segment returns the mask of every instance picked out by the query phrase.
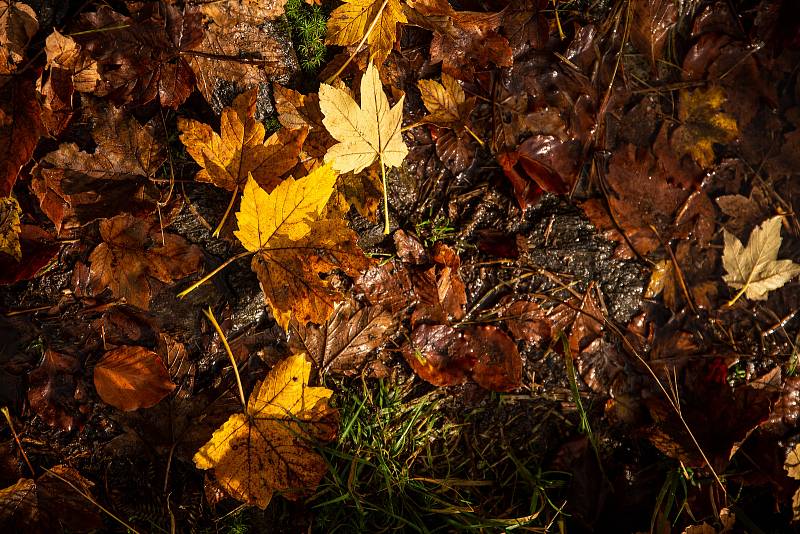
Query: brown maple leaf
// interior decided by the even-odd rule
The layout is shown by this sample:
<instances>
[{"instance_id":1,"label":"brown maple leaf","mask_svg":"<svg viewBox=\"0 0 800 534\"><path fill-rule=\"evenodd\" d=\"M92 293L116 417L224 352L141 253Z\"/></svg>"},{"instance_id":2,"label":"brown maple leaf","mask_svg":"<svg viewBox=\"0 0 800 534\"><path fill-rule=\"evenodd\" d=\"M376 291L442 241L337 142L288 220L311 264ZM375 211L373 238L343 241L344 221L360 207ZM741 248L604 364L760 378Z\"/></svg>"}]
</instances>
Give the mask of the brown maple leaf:
<instances>
[{"instance_id":1,"label":"brown maple leaf","mask_svg":"<svg viewBox=\"0 0 800 534\"><path fill-rule=\"evenodd\" d=\"M151 231L146 222L127 214L100 221L100 232L103 242L94 249L89 258L90 264L88 279L85 284L87 294L98 295L108 288L116 298L124 299L129 304L147 311L151 296L160 288L161 284L167 284L196 272L202 260L202 250L195 245L191 245L178 235L160 232L157 227Z\"/></svg>"},{"instance_id":2,"label":"brown maple leaf","mask_svg":"<svg viewBox=\"0 0 800 534\"><path fill-rule=\"evenodd\" d=\"M147 214L154 212L159 195L151 179L165 160L165 154L153 121L144 126L122 109L94 100L84 109L86 121L94 124L92 135L97 145L93 153L82 151L75 143L63 143L57 150L46 155L32 170L32 188L39 200L41 208L53 222L60 233L104 217L110 217L120 213Z\"/></svg>"},{"instance_id":3,"label":"brown maple leaf","mask_svg":"<svg viewBox=\"0 0 800 534\"><path fill-rule=\"evenodd\" d=\"M103 5L95 12L81 15L72 36L98 64L101 81L95 92L98 96L106 96L117 105L140 106L156 100L166 107L177 108L189 95L195 87L195 74L183 54L198 45L203 38L202 17L198 7L188 6L181 9L174 6L154 2L135 12L130 18Z\"/></svg>"},{"instance_id":4,"label":"brown maple leaf","mask_svg":"<svg viewBox=\"0 0 800 534\"><path fill-rule=\"evenodd\" d=\"M270 191L279 183L279 178L296 165L301 148L307 133L305 128L294 130L282 129L265 139L266 131L263 124L254 118L258 93L255 88L236 97L232 106L223 109L221 121L221 135L214 132L211 127L196 120L180 118L178 124L181 134L180 138L193 158L202 168L196 175L197 180L211 183L229 191L242 191L250 175L263 188Z\"/></svg>"},{"instance_id":5,"label":"brown maple leaf","mask_svg":"<svg viewBox=\"0 0 800 534\"><path fill-rule=\"evenodd\" d=\"M434 35L430 48L431 62L442 62L442 70L453 77L467 81L471 81L476 67L486 68L491 62L500 67L510 67L513 63L513 56L508 39L497 32L504 16L502 12L492 13L457 11L452 8L447 0L408 0L405 12L409 23L432 31Z\"/></svg>"},{"instance_id":6,"label":"brown maple leaf","mask_svg":"<svg viewBox=\"0 0 800 534\"><path fill-rule=\"evenodd\" d=\"M258 86L265 87L272 81L288 82L288 76L298 70L297 60L293 48L285 45L288 39L279 25L270 20L282 14L285 0L222 0L211 2L203 2L200 8L205 16L205 29L201 41L187 57L197 79L197 87L218 114L231 101L225 97Z\"/></svg>"},{"instance_id":7,"label":"brown maple leaf","mask_svg":"<svg viewBox=\"0 0 800 534\"><path fill-rule=\"evenodd\" d=\"M305 128L308 132L299 155L299 162L291 174L296 177L301 177L317 167L323 164L324 155L337 141L329 134L323 123L324 116L320 108L319 97L316 93L305 95L299 92L282 86L276 83L273 87L273 91L278 119L282 126L290 130L301 130Z\"/></svg>"}]
</instances>

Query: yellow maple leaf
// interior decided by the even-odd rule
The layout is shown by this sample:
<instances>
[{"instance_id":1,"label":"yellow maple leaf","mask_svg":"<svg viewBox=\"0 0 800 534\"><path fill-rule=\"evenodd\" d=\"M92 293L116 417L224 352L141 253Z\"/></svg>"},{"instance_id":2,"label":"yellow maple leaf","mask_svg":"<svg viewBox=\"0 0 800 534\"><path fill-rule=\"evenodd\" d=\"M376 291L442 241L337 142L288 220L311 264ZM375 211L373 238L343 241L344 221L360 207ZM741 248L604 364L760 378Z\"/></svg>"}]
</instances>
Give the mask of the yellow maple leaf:
<instances>
[{"instance_id":1,"label":"yellow maple leaf","mask_svg":"<svg viewBox=\"0 0 800 534\"><path fill-rule=\"evenodd\" d=\"M304 353L293 355L277 364L263 381L257 383L250 396L245 412L232 415L194 456L194 462L198 469L213 469L218 482L231 496L244 502L266 508L275 492L280 491L286 499L294 500L316 488L327 468L326 462L314 449L314 442L327 442L335 438L339 413L328 405L332 390L308 385L311 367Z\"/></svg>"},{"instance_id":2,"label":"yellow maple leaf","mask_svg":"<svg viewBox=\"0 0 800 534\"><path fill-rule=\"evenodd\" d=\"M343 295L318 275L338 268L352 277L368 266L369 262L357 244L357 237L341 218L326 218L324 209L334 191L336 176L329 164L313 170L307 177L296 180L290 177L268 194L252 180L246 184L240 210L236 215L239 229L235 233L247 250L257 252L252 260L252 269L256 272L275 320L286 330L293 315L302 325L310 322L323 323L332 312L335 303L343 299Z\"/></svg>"},{"instance_id":3,"label":"yellow maple leaf","mask_svg":"<svg viewBox=\"0 0 800 534\"><path fill-rule=\"evenodd\" d=\"M700 166L704 168L710 167L714 162L715 158L713 148L714 144L724 144L732 142L738 135L738 128L735 118L720 110L726 99L724 90L716 85L705 90L699 89L692 92L685 90L680 92L678 112L681 125L672 134L671 141L674 148L678 153L691 155Z\"/></svg>"},{"instance_id":4,"label":"yellow maple leaf","mask_svg":"<svg viewBox=\"0 0 800 534\"><path fill-rule=\"evenodd\" d=\"M361 81L361 107L357 104L347 91L321 83L319 94L320 106L324 116L323 123L330 133L339 143L331 147L325 155L325 161L332 163L334 169L340 172L360 172L378 159L381 166L384 194L385 233L389 233L388 202L386 187L385 166L399 167L408 153L408 149L401 136L402 111L404 95L392 109L383 90L377 69L371 62Z\"/></svg>"},{"instance_id":5,"label":"yellow maple leaf","mask_svg":"<svg viewBox=\"0 0 800 534\"><path fill-rule=\"evenodd\" d=\"M327 24L326 44L346 46L359 43L369 31L367 39L371 54L379 64L384 61L392 49L397 38L396 23L407 23L406 18L399 0L343 0L346 2L332 12ZM370 33L370 27L374 25Z\"/></svg>"},{"instance_id":6,"label":"yellow maple leaf","mask_svg":"<svg viewBox=\"0 0 800 534\"><path fill-rule=\"evenodd\" d=\"M9 255L18 261L21 259L21 249L19 239L19 235L21 230L20 221L21 210L17 200L13 197L0 197L0 253L4 253Z\"/></svg>"},{"instance_id":7,"label":"yellow maple leaf","mask_svg":"<svg viewBox=\"0 0 800 534\"><path fill-rule=\"evenodd\" d=\"M234 192L229 205L214 235L218 235L237 197L251 175L261 187L269 191L277 185L280 177L296 165L301 148L307 134L307 129L291 130L281 129L265 140L266 132L264 125L254 118L258 90L255 88L236 97L232 106L223 109L219 135L209 126L196 120L180 118L178 124L181 133L180 138L190 155L202 167L195 177L199 181L210 182L218 187Z\"/></svg>"}]
</instances>

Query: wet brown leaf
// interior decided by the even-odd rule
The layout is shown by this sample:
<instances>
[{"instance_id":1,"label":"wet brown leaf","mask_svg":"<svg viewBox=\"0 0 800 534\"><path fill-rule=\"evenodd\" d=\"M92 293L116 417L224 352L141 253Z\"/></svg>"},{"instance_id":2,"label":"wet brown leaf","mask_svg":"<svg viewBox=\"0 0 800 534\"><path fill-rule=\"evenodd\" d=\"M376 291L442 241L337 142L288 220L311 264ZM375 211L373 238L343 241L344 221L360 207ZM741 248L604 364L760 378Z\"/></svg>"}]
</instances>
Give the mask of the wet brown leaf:
<instances>
[{"instance_id":1,"label":"wet brown leaf","mask_svg":"<svg viewBox=\"0 0 800 534\"><path fill-rule=\"evenodd\" d=\"M160 195L151 181L166 158L158 131L153 122L143 125L121 109L94 100L86 112L88 121L93 124L92 135L97 147L90 153L82 150L74 143L61 144L59 149L46 155L32 170L33 178L31 186L45 214L52 220L60 234L98 219L124 213L143 215L153 213Z\"/></svg>"},{"instance_id":2,"label":"wet brown leaf","mask_svg":"<svg viewBox=\"0 0 800 534\"><path fill-rule=\"evenodd\" d=\"M95 91L97 96L105 96L117 105L140 106L155 101L166 107L176 108L185 101L195 87L195 74L183 54L198 45L203 37L200 9L192 5L182 8L162 3L153 3L130 18L102 5L96 12L83 14L79 17L77 27L79 31L72 34L73 38L98 64L101 81Z\"/></svg>"},{"instance_id":3,"label":"wet brown leaf","mask_svg":"<svg viewBox=\"0 0 800 534\"><path fill-rule=\"evenodd\" d=\"M356 281L356 286L365 296L371 304L385 307L394 314L399 313L416 303L416 299L408 270L400 262L391 261L384 264L372 266L363 273Z\"/></svg>"},{"instance_id":4,"label":"wet brown leaf","mask_svg":"<svg viewBox=\"0 0 800 534\"><path fill-rule=\"evenodd\" d=\"M514 390L521 385L522 367L522 361L514 341L505 333L496 326L473 326L466 331L461 341L467 345L462 349L467 355L474 354L475 362L470 375L472 380L485 389L502 392Z\"/></svg>"},{"instance_id":5,"label":"wet brown leaf","mask_svg":"<svg viewBox=\"0 0 800 534\"><path fill-rule=\"evenodd\" d=\"M454 250L440 242L435 245L431 258L437 265L426 269L417 269L411 273L411 279L418 302L411 319L412 326L423 322L449 324L453 321L458 321L464 317L464 306L466 302L466 296L465 287L459 273L460 259Z\"/></svg>"},{"instance_id":6,"label":"wet brown leaf","mask_svg":"<svg viewBox=\"0 0 800 534\"><path fill-rule=\"evenodd\" d=\"M447 386L459 384L465 382L476 361L476 354L460 351L455 348L462 336L461 332L449 326L440 324L422 324L414 328L410 340L403 347L403 355L408 363L417 375L435 386Z\"/></svg>"},{"instance_id":7,"label":"wet brown leaf","mask_svg":"<svg viewBox=\"0 0 800 534\"><path fill-rule=\"evenodd\" d=\"M124 299L128 303L144 310L148 309L151 296L164 284L168 284L195 272L199 269L202 259L202 250L195 245L191 245L183 238L174 234L160 232L158 228L150 229L146 222L126 214L103 220L100 224L100 232L103 242L94 249L89 258L91 266L86 291L91 295L98 295L108 287L116 298Z\"/></svg>"},{"instance_id":8,"label":"wet brown leaf","mask_svg":"<svg viewBox=\"0 0 800 534\"><path fill-rule=\"evenodd\" d=\"M357 309L351 301L346 301L337 305L330 318L321 326L311 325L300 325L294 322L290 326L290 345L308 354L321 373L345 374L350 375L358 373L370 363L370 357L389 337L399 325L399 319L383 306L369 306Z\"/></svg>"},{"instance_id":9,"label":"wet brown leaf","mask_svg":"<svg viewBox=\"0 0 800 534\"><path fill-rule=\"evenodd\" d=\"M509 5L503 12L503 33L508 39L515 58L532 49L541 49L546 45L549 35L549 24L543 12L547 7L549 0L520 0Z\"/></svg>"},{"instance_id":10,"label":"wet brown leaf","mask_svg":"<svg viewBox=\"0 0 800 534\"><path fill-rule=\"evenodd\" d=\"M20 75L16 76L0 77L0 197L8 197L23 166L29 161L40 138L46 131L41 118L41 109L32 80Z\"/></svg>"},{"instance_id":11,"label":"wet brown leaf","mask_svg":"<svg viewBox=\"0 0 800 534\"><path fill-rule=\"evenodd\" d=\"M154 406L177 387L170 379L169 374L161 359L157 354L142 347L134 346L123 346L116 349L106 352L94 368L94 384L98 394L103 401L123 411L129 411Z\"/></svg>"},{"instance_id":12,"label":"wet brown leaf","mask_svg":"<svg viewBox=\"0 0 800 534\"><path fill-rule=\"evenodd\" d=\"M102 528L103 523L97 508L71 486L48 471L35 480L22 478L15 484L0 491L0 525L6 532L22 532L34 534L46 534L67 530L75 532L84 532ZM85 478L75 469L62 465L56 465L51 470L60 477L67 480L85 494L91 495L91 489L94 484Z\"/></svg>"},{"instance_id":13,"label":"wet brown leaf","mask_svg":"<svg viewBox=\"0 0 800 534\"><path fill-rule=\"evenodd\" d=\"M56 241L54 236L43 230L38 226L22 224L19 238L21 257L20 261L9 255L0 253L0 285L13 283L32 278L51 262L62 246Z\"/></svg>"},{"instance_id":14,"label":"wet brown leaf","mask_svg":"<svg viewBox=\"0 0 800 534\"><path fill-rule=\"evenodd\" d=\"M670 31L676 25L678 12L675 4L670 0L637 0L632 4L633 16L631 27L631 40L638 50L647 56L654 70L657 63L662 57L666 39Z\"/></svg>"},{"instance_id":15,"label":"wet brown leaf","mask_svg":"<svg viewBox=\"0 0 800 534\"><path fill-rule=\"evenodd\" d=\"M47 424L64 431L69 431L73 429L78 415L77 404L77 387L76 375L80 370L80 364L75 357L47 349L44 353L41 364L28 375L28 400L33 411Z\"/></svg>"},{"instance_id":16,"label":"wet brown leaf","mask_svg":"<svg viewBox=\"0 0 800 534\"><path fill-rule=\"evenodd\" d=\"M552 325L547 316L547 312L534 302L522 299L515 299L509 296L502 301L499 310L499 318L503 320L514 338L533 344L541 343L550 339Z\"/></svg>"}]
</instances>

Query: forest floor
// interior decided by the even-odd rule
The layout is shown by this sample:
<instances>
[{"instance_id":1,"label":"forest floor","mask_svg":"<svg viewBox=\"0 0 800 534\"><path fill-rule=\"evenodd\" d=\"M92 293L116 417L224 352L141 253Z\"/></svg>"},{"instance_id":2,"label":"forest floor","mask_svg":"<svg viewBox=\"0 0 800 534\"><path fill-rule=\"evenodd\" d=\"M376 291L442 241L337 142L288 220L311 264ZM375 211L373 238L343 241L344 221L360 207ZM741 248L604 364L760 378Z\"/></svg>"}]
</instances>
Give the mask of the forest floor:
<instances>
[{"instance_id":1,"label":"forest floor","mask_svg":"<svg viewBox=\"0 0 800 534\"><path fill-rule=\"evenodd\" d=\"M0 405L0 525L9 532L605 532L794 532L800 516L800 278L800 119L800 5L792 0L325 0L320 7L296 0L144 1L0 1Z\"/></svg>"}]
</instances>

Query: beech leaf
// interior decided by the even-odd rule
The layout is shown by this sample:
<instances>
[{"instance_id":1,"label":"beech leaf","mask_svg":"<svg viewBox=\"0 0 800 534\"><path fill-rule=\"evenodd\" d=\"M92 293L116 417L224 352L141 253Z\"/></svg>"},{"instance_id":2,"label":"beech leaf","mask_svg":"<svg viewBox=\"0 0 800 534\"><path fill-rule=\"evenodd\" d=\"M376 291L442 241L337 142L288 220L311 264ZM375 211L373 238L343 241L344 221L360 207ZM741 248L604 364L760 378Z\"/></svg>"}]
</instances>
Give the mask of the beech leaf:
<instances>
[{"instance_id":1,"label":"beech leaf","mask_svg":"<svg viewBox=\"0 0 800 534\"><path fill-rule=\"evenodd\" d=\"M722 260L726 273L723 278L729 286L740 291L731 302L735 301L742 294L753 300L765 300L769 292L782 286L800 273L800 265L788 259L778 260L777 258L782 239L780 233L782 216L775 216L765 221L752 232L745 248L737 237L724 230L724 250Z\"/></svg>"},{"instance_id":2,"label":"beech leaf","mask_svg":"<svg viewBox=\"0 0 800 534\"><path fill-rule=\"evenodd\" d=\"M170 379L169 374L162 360L157 354L142 347L132 346L123 346L105 353L94 369L94 382L96 390L103 401L121 410L128 411L154 406L173 390L176 386Z\"/></svg>"},{"instance_id":3,"label":"beech leaf","mask_svg":"<svg viewBox=\"0 0 800 534\"><path fill-rule=\"evenodd\" d=\"M302 353L293 355L277 364L263 381L257 383L250 396L245 412L233 414L194 456L194 462L198 469L214 469L217 481L229 495L246 503L256 505L263 509L268 505L275 491L280 491L286 499L295 500L316 488L327 469L326 461L314 450L314 441L331 441L337 433L338 412L328 404L332 391L326 388L309 386L311 365Z\"/></svg>"}]
</instances>

